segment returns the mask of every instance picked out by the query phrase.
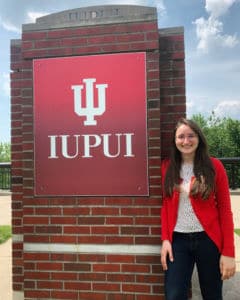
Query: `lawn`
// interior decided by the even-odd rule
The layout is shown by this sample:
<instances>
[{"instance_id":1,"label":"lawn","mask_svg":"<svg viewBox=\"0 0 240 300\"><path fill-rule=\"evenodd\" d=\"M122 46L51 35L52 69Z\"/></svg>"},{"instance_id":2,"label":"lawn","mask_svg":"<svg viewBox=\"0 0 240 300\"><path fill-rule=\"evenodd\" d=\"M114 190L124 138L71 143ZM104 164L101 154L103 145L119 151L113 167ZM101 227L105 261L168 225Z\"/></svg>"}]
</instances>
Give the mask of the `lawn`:
<instances>
[{"instance_id":1,"label":"lawn","mask_svg":"<svg viewBox=\"0 0 240 300\"><path fill-rule=\"evenodd\" d=\"M234 232L240 236L240 228L236 228L238 229L234 229Z\"/></svg>"},{"instance_id":2,"label":"lawn","mask_svg":"<svg viewBox=\"0 0 240 300\"><path fill-rule=\"evenodd\" d=\"M9 225L4 225L0 226L0 244L1 244L8 240L11 236L12 235L11 230L11 226Z\"/></svg>"}]
</instances>

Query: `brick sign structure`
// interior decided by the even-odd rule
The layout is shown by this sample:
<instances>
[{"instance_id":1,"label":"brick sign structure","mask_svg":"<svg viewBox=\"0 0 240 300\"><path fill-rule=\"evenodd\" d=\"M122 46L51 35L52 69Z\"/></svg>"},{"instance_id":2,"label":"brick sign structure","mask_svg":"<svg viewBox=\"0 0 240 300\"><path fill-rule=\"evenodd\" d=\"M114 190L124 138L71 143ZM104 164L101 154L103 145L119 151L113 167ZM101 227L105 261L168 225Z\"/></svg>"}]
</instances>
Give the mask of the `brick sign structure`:
<instances>
[{"instance_id":1,"label":"brick sign structure","mask_svg":"<svg viewBox=\"0 0 240 300\"><path fill-rule=\"evenodd\" d=\"M168 155L171 133L177 119L186 114L185 85L184 40L183 28L158 29L156 8L128 5L109 5L74 9L36 19L36 23L23 25L21 39L11 41L11 95L12 161L13 289L13 300L32 299L129 300L155 300L164 299L163 286L163 274L160 262L160 225L161 190L160 177L161 159Z\"/></svg>"}]
</instances>

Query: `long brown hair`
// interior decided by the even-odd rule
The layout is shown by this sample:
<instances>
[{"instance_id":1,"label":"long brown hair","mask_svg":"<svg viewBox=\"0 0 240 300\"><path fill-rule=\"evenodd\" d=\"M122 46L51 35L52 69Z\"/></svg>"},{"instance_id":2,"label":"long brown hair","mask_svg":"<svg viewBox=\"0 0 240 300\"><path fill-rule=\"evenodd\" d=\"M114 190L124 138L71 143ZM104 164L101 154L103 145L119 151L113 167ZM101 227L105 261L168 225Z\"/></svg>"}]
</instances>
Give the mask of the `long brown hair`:
<instances>
[{"instance_id":1,"label":"long brown hair","mask_svg":"<svg viewBox=\"0 0 240 300\"><path fill-rule=\"evenodd\" d=\"M179 185L181 181L180 175L180 171L182 162L181 152L177 148L175 143L176 133L177 129L182 125L186 125L190 127L198 137L199 143L195 153L193 170L195 178L194 182L191 188L190 195L195 196L199 194L205 200L209 197L210 193L215 190L215 173L214 168L209 155L207 142L205 137L202 131L198 125L193 121L185 118L181 118L177 123L173 133L171 153L170 154L170 163L166 173L164 184L164 192L166 196L171 196L175 188L179 190Z\"/></svg>"}]
</instances>

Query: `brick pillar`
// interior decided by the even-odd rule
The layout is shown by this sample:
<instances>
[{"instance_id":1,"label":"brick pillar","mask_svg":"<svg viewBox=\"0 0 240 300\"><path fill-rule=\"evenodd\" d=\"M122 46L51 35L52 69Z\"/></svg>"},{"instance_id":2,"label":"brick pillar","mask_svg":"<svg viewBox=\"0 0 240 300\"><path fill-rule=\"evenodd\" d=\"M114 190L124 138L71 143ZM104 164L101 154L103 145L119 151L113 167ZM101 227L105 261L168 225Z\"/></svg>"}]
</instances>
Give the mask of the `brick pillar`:
<instances>
[{"instance_id":1,"label":"brick pillar","mask_svg":"<svg viewBox=\"0 0 240 300\"><path fill-rule=\"evenodd\" d=\"M184 40L184 32L182 27L159 29L159 42L160 58L159 62L160 68L160 98L161 120L161 140L162 144L161 151L162 158L168 157L171 138L177 120L181 117L186 117L186 102L185 79L185 63Z\"/></svg>"},{"instance_id":2,"label":"brick pillar","mask_svg":"<svg viewBox=\"0 0 240 300\"><path fill-rule=\"evenodd\" d=\"M14 299L39 299L138 300L155 300L164 299L163 290L163 275L160 264L160 219L161 195L160 175L161 157L161 139L167 144L169 126L184 109L184 76L183 45L183 31L174 34L158 30L156 9L152 8L133 6L103 6L66 11L38 19L36 23L23 25L22 40L12 42L12 147L13 171L13 277ZM146 52L147 96L148 170L149 196L93 196L71 196L37 197L34 193L34 158L33 113L34 108L32 59L121 53ZM179 103L181 95L183 107L177 107L175 103ZM160 118L164 130L160 131Z\"/></svg>"},{"instance_id":3,"label":"brick pillar","mask_svg":"<svg viewBox=\"0 0 240 300\"><path fill-rule=\"evenodd\" d=\"M12 254L13 276L13 288L16 293L23 290L23 275L24 271L23 260L23 187L23 168L22 164L23 158L22 135L22 124L23 120L22 101L22 93L21 89L22 81L23 67L21 45L21 40L13 40L11 44L11 68L13 72L11 74L11 146L11 164L12 186L12 231L13 235Z\"/></svg>"}]
</instances>

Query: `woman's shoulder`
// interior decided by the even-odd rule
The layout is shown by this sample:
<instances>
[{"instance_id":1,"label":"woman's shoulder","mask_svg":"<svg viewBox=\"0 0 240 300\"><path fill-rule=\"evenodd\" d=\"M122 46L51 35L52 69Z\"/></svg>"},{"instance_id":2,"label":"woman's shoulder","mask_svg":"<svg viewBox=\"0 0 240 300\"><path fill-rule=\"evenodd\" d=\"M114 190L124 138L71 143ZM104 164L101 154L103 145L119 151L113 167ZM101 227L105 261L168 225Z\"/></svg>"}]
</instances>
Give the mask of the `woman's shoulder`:
<instances>
[{"instance_id":1,"label":"woman's shoulder","mask_svg":"<svg viewBox=\"0 0 240 300\"><path fill-rule=\"evenodd\" d=\"M210 158L215 169L219 170L224 169L224 167L222 163L218 158L214 157L210 157Z\"/></svg>"}]
</instances>

